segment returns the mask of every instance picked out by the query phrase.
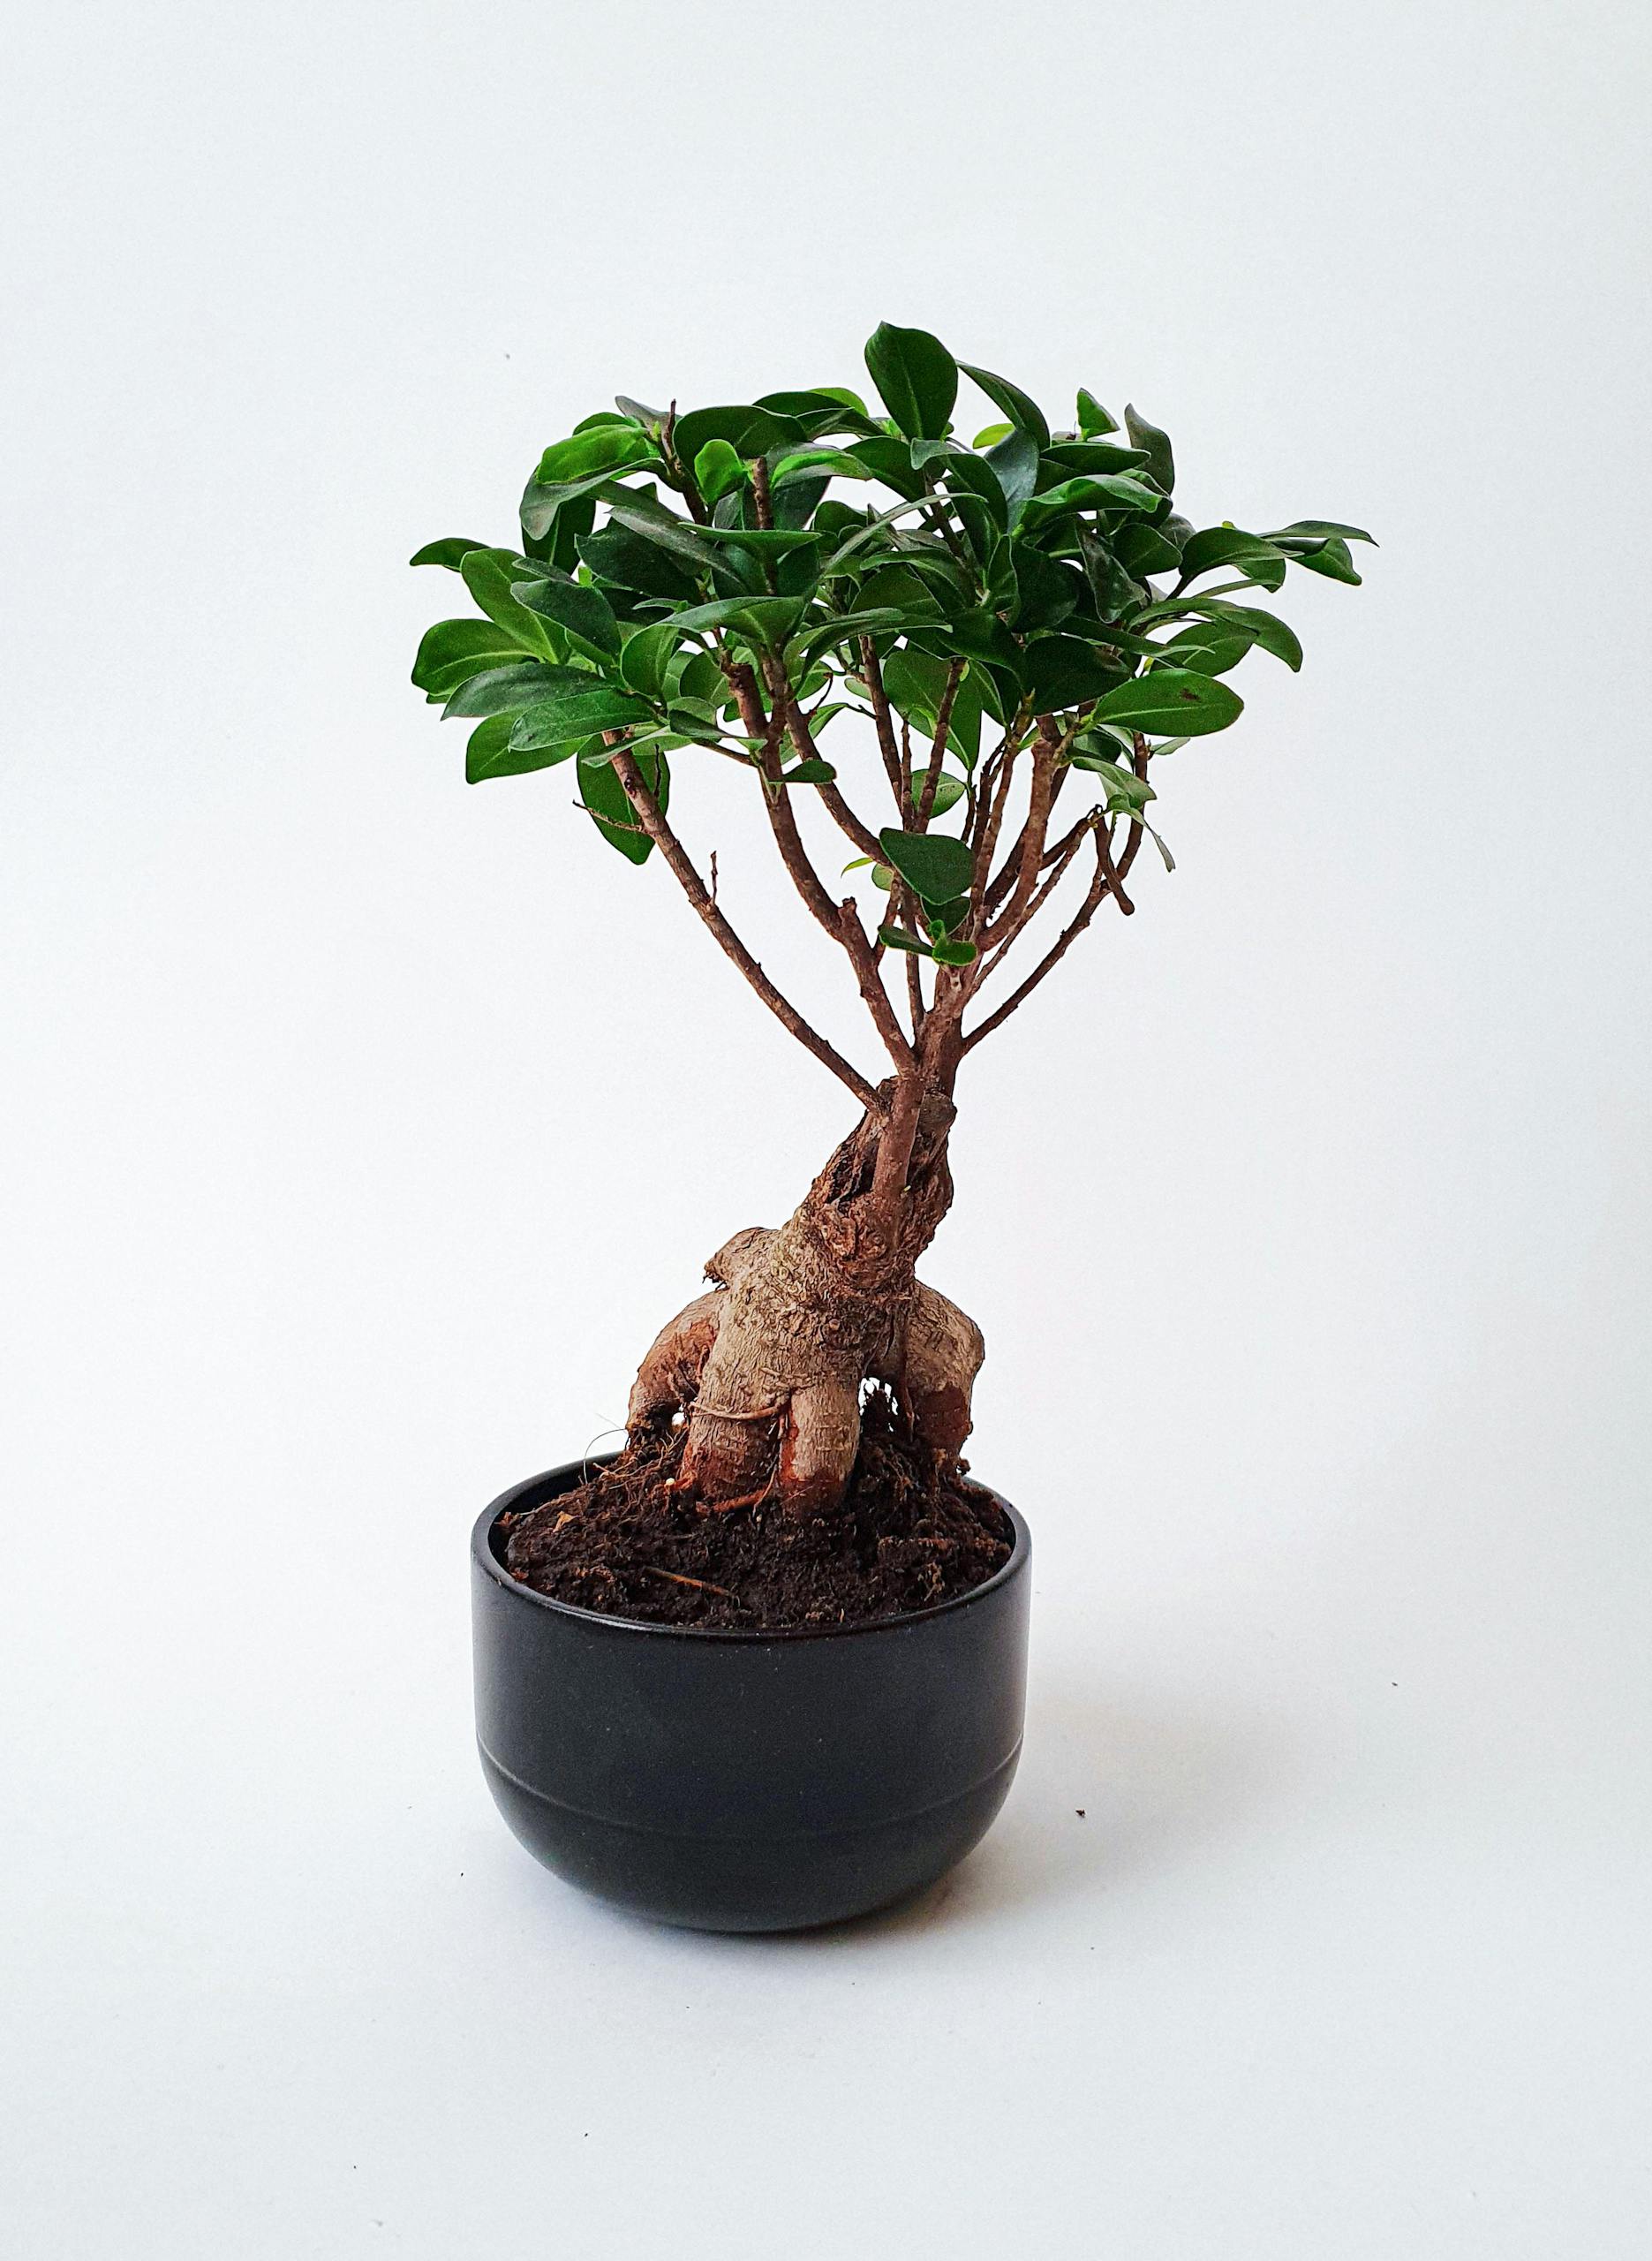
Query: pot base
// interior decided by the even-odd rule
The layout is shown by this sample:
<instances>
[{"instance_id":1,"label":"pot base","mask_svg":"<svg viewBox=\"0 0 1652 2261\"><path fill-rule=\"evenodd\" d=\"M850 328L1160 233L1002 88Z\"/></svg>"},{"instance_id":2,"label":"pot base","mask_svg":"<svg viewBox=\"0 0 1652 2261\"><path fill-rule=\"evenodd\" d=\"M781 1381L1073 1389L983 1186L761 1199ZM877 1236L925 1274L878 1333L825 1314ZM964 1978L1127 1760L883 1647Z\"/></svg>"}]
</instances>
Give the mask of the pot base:
<instances>
[{"instance_id":1,"label":"pot base","mask_svg":"<svg viewBox=\"0 0 1652 2261\"><path fill-rule=\"evenodd\" d=\"M517 1839L558 1877L619 1908L674 1926L719 1932L768 1932L810 1928L866 1915L919 1892L955 1867L984 1837L1008 1795L1020 1757L1020 1743L984 1781L924 1812L865 1827L788 1838L698 1838L615 1824L546 1796L504 1770L479 1743L482 1769L497 1806Z\"/></svg>"}]
</instances>

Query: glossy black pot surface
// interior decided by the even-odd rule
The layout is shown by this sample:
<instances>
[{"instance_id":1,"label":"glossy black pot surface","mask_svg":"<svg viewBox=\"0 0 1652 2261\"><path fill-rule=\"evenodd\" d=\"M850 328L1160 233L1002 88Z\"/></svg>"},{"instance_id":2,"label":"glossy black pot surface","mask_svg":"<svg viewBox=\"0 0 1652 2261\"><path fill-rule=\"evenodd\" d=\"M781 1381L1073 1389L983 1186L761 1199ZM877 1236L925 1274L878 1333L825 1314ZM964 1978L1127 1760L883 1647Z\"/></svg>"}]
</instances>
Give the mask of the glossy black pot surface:
<instances>
[{"instance_id":1,"label":"glossy black pot surface","mask_svg":"<svg viewBox=\"0 0 1652 2261\"><path fill-rule=\"evenodd\" d=\"M471 1539L478 1745L492 1793L517 1839L559 1876L627 1909L675 1924L735 1932L799 1928L866 1913L939 1879L979 1841L1003 1804L1019 1760L1024 1703L1031 1542L1024 1522L1003 1501L1016 1539L1011 1558L990 1581L933 1609L855 1629L746 1632L661 1626L604 1616L550 1599L514 1581L503 1567L500 1516L534 1507L580 1479L589 1463L571 1463L512 1488L482 1513Z\"/></svg>"}]
</instances>

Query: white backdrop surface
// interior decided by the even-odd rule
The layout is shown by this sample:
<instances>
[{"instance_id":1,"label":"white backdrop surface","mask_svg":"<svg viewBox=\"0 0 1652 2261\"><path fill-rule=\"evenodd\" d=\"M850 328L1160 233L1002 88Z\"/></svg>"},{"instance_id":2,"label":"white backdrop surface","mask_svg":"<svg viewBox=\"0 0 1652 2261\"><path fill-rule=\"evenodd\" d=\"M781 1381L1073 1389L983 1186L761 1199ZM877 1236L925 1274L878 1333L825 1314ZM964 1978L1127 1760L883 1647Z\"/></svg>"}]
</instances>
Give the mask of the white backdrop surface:
<instances>
[{"instance_id":1,"label":"white backdrop surface","mask_svg":"<svg viewBox=\"0 0 1652 2261\"><path fill-rule=\"evenodd\" d=\"M37 10L11 30L0 208L11 344L4 374L6 1492L0 1626L5 1845L0 1862L0 2229L19 2261L355 2261L355 2256L1128 2256L1128 2261L1639 2261L1648 2210L1648 750L1646 707L1648 19L1629 5L781 6L297 4L243 11L162 1ZM860 340L882 318L919 324L1059 403L1078 382L1169 427L1196 514L1352 518L1382 536L1362 592L1296 577L1302 677L1250 661L1240 730L1177 758L1160 805L1176 855L977 1059L955 1147L959 1200L926 1268L988 1331L975 1464L1024 1505L1037 1535L1033 1706L1023 1773L994 1835L949 1885L896 1917L810 1940L722 1942L647 1929L579 1900L529 1864L488 1806L470 1741L464 1538L487 1497L612 1426L639 1350L730 1229L782 1215L846 1122L838 1088L766 1021L654 866L633 874L574 813L561 771L475 790L405 673L453 585L402 566L433 535L502 535L538 450L616 390L693 402L857 376ZM856 1023L730 793L683 768L678 806L784 980L848 1040Z\"/></svg>"}]
</instances>

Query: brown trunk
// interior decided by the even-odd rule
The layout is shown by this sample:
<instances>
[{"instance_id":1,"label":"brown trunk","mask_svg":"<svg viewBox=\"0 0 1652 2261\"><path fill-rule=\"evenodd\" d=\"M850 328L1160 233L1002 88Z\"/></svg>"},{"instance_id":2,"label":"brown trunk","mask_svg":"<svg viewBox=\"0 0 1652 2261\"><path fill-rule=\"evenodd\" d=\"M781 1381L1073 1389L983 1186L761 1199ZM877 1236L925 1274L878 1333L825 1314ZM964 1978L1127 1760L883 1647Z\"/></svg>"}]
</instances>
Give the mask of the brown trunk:
<instances>
[{"instance_id":1,"label":"brown trunk","mask_svg":"<svg viewBox=\"0 0 1652 2261\"><path fill-rule=\"evenodd\" d=\"M869 1379L888 1382L918 1433L943 1455L956 1456L970 1429L970 1392L984 1351L979 1329L948 1300L916 1281L914 1267L947 1210L953 1193L946 1152L954 1117L950 1060L943 1077L904 1077L882 1087L878 1103L837 1149L792 1217L778 1229L751 1228L735 1236L706 1264L713 1290L698 1297L660 1334L643 1363L630 1403L632 1430L685 1414L689 1431L677 1483L679 1493L715 1509L774 1495L800 1513L837 1503L849 1478L859 1442L861 1388Z\"/></svg>"}]
</instances>

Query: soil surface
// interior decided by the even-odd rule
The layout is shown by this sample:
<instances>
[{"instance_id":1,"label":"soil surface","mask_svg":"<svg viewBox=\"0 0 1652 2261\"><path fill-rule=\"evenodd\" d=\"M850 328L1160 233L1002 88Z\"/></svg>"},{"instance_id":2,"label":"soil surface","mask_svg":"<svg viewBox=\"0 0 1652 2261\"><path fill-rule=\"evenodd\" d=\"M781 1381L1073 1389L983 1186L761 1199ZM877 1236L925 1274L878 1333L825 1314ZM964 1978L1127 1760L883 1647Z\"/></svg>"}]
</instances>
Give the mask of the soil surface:
<instances>
[{"instance_id":1,"label":"soil surface","mask_svg":"<svg viewBox=\"0 0 1652 2261\"><path fill-rule=\"evenodd\" d=\"M746 1630L858 1625L914 1612L961 1595L995 1574L1012 1553L1014 1532L991 1493L967 1480L962 1461L939 1464L934 1451L914 1440L886 1396L878 1394L865 1403L859 1453L844 1505L829 1514L798 1518L771 1500L717 1512L678 1503L663 1487L682 1457L684 1430L637 1436L615 1462L541 1506L506 1516L505 1563L512 1576L540 1593L600 1614L664 1624Z\"/></svg>"}]
</instances>

